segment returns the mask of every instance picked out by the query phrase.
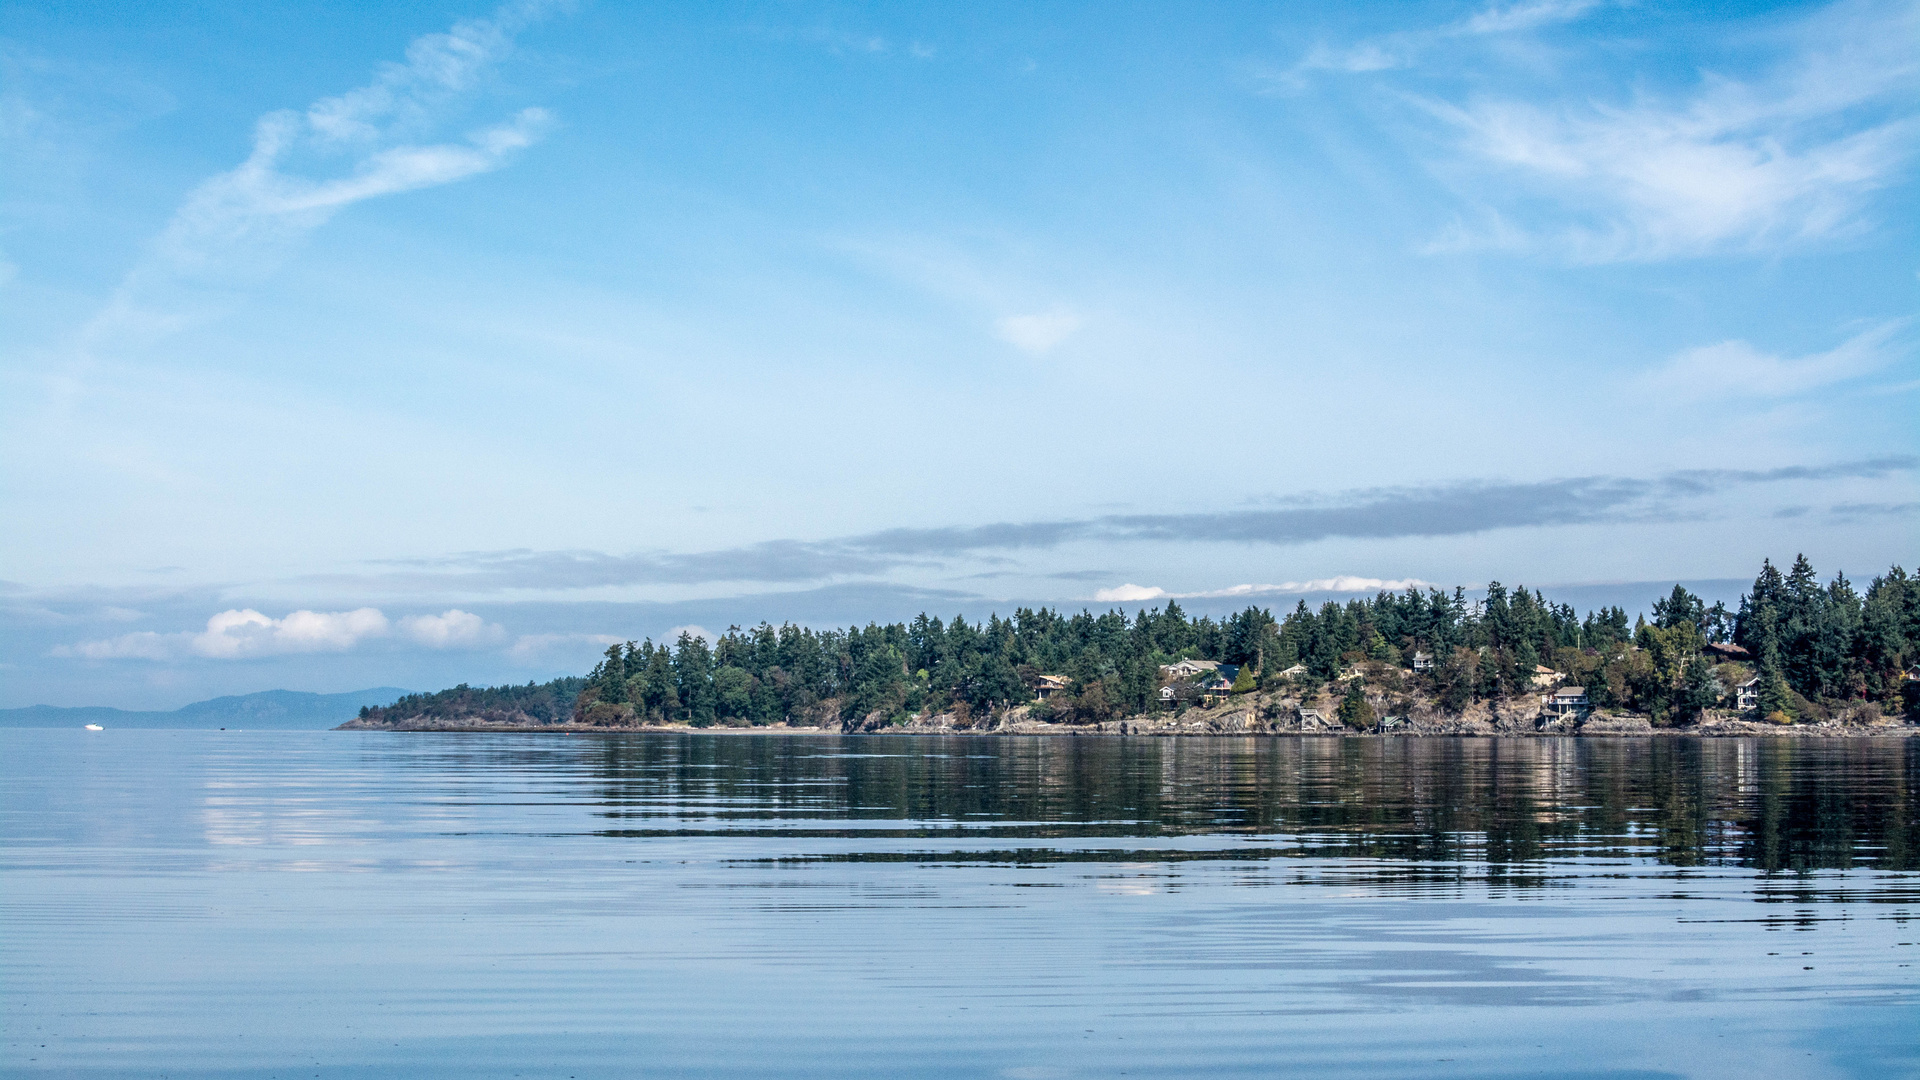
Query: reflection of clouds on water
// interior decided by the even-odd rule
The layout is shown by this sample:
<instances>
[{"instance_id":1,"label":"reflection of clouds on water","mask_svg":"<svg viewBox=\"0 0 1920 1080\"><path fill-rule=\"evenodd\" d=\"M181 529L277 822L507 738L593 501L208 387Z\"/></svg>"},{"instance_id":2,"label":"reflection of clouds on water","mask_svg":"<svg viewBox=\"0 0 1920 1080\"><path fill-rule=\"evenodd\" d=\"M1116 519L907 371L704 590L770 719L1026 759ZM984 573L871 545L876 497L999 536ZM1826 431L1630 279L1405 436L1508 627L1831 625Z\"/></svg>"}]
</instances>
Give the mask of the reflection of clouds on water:
<instances>
[{"instance_id":1,"label":"reflection of clouds on water","mask_svg":"<svg viewBox=\"0 0 1920 1080\"><path fill-rule=\"evenodd\" d=\"M1166 875L1157 866L1141 863L1122 863L1114 866L1115 873L1099 875L1093 879L1097 891L1103 894L1117 896L1152 896L1164 892Z\"/></svg>"}]
</instances>

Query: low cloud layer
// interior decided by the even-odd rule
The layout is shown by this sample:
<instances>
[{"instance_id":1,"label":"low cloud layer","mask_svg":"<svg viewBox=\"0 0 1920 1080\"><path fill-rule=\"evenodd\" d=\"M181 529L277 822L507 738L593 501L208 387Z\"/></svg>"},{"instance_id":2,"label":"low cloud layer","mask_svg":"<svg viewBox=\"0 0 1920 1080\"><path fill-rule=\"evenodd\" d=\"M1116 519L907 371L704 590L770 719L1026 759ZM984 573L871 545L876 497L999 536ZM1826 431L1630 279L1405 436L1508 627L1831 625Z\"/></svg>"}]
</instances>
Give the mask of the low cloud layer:
<instances>
[{"instance_id":1,"label":"low cloud layer","mask_svg":"<svg viewBox=\"0 0 1920 1080\"><path fill-rule=\"evenodd\" d=\"M223 660L299 654L347 652L371 640L395 637L429 649L481 648L505 641L504 629L468 612L453 608L439 615L408 616L393 624L380 609L366 607L338 612L295 611L276 619L251 608L225 610L210 617L203 631L167 633L142 631L55 648L54 656L93 660L127 659L168 660L190 657Z\"/></svg>"},{"instance_id":2,"label":"low cloud layer","mask_svg":"<svg viewBox=\"0 0 1920 1080\"><path fill-rule=\"evenodd\" d=\"M818 541L785 539L698 553L487 552L387 563L384 572L322 581L370 588L471 591L558 590L637 585L689 585L734 582L807 583L994 553L1055 548L1068 543L1198 542L1292 546L1332 539L1384 539L1463 536L1504 529L1660 520L1698 512L1708 498L1733 490L1781 483L1876 478L1916 468L1920 458L1891 456L1850 462L1758 470L1685 470L1650 478L1595 476L1524 482L1473 481L1424 487L1366 489L1272 507L1176 514L1116 515L1077 519L931 528L904 528Z\"/></svg>"},{"instance_id":3,"label":"low cloud layer","mask_svg":"<svg viewBox=\"0 0 1920 1080\"><path fill-rule=\"evenodd\" d=\"M1170 592L1158 587L1127 584L1097 591L1092 598L1098 602L1141 602L1162 599L1210 599L1327 593L1376 593L1380 591L1398 592L1431 587L1432 583L1417 578L1387 579L1346 575L1329 578L1264 584L1241 584L1220 589L1189 592Z\"/></svg>"}]
</instances>

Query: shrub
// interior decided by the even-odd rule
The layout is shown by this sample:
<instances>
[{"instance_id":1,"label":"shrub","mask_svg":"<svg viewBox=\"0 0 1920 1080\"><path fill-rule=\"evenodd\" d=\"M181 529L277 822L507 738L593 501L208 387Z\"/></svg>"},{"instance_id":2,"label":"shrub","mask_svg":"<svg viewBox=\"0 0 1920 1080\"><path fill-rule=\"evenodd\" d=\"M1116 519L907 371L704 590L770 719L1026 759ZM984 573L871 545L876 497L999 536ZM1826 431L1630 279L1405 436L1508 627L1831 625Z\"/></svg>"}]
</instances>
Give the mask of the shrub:
<instances>
[{"instance_id":1,"label":"shrub","mask_svg":"<svg viewBox=\"0 0 1920 1080\"><path fill-rule=\"evenodd\" d=\"M1793 722L1793 718L1783 711L1777 710L1768 715L1765 719L1769 723L1780 725L1791 725Z\"/></svg>"}]
</instances>

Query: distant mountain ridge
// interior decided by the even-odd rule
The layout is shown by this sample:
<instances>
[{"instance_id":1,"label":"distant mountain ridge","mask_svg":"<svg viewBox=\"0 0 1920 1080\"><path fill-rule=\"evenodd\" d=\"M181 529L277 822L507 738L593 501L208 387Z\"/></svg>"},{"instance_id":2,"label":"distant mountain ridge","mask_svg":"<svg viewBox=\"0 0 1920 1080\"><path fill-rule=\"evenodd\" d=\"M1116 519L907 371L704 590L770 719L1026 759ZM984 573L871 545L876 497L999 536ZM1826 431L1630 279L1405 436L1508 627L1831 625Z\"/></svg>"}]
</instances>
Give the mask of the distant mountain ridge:
<instances>
[{"instance_id":1,"label":"distant mountain ridge","mask_svg":"<svg viewBox=\"0 0 1920 1080\"><path fill-rule=\"evenodd\" d=\"M384 707L410 692L390 686L333 694L280 690L221 697L193 703L172 711L133 711L101 706L81 707L36 706L0 710L0 727L16 728L73 727L96 723L106 728L188 728L327 729L356 717L363 706Z\"/></svg>"}]
</instances>

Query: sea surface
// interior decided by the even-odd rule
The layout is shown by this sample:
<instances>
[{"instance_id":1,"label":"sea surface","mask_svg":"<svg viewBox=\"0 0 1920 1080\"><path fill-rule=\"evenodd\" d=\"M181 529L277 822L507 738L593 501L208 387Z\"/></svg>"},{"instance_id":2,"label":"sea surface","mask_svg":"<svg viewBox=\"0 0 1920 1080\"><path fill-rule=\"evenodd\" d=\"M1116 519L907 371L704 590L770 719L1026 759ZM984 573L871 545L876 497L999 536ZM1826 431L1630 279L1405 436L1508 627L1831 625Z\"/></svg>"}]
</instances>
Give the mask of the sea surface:
<instances>
[{"instance_id":1,"label":"sea surface","mask_svg":"<svg viewBox=\"0 0 1920 1080\"><path fill-rule=\"evenodd\" d=\"M77 1077L1630 1077L1916 1077L1920 1067L1920 745L1912 740L1215 739L406 734L376 732L0 730L0 1075Z\"/></svg>"}]
</instances>

